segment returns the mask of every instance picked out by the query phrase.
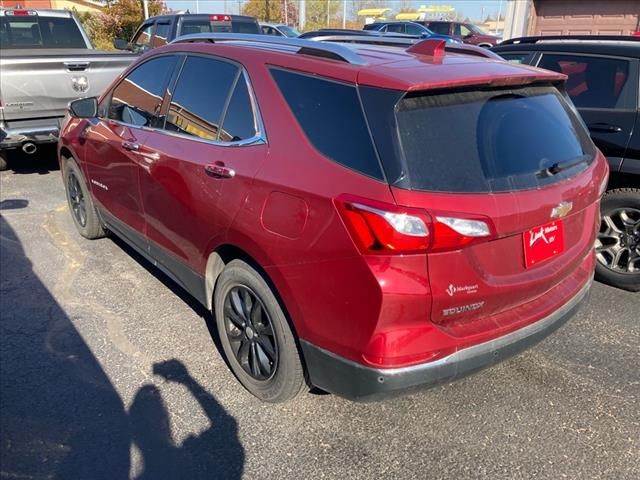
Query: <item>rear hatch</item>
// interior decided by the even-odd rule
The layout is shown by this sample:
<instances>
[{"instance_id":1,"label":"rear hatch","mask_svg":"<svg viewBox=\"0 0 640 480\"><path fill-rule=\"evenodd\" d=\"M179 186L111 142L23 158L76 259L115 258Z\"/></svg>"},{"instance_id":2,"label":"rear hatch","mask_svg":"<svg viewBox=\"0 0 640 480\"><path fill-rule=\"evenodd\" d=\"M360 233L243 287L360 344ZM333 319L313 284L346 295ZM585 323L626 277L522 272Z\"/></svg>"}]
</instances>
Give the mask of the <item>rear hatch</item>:
<instances>
[{"instance_id":1,"label":"rear hatch","mask_svg":"<svg viewBox=\"0 0 640 480\"><path fill-rule=\"evenodd\" d=\"M566 300L553 298L554 287L572 276L592 251L598 215L599 190L606 177L606 167L571 103L553 84L496 87L459 87L455 90L423 91L401 93L361 87L362 96L376 144L397 205L427 210L431 219L431 249L427 256L432 295L432 321L448 328L452 334L469 335L520 320L518 308L546 294L551 302ZM499 315L513 309L514 315ZM394 112L380 116L380 111Z\"/></svg>"}]
</instances>

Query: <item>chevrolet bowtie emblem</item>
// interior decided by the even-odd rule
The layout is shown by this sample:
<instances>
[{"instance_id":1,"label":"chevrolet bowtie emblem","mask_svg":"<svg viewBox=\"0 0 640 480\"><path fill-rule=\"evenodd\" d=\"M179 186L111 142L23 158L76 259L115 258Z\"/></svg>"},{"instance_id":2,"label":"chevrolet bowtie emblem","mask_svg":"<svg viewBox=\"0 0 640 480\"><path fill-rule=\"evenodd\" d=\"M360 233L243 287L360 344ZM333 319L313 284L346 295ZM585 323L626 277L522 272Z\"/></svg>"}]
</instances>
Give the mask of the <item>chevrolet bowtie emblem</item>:
<instances>
[{"instance_id":1,"label":"chevrolet bowtie emblem","mask_svg":"<svg viewBox=\"0 0 640 480\"><path fill-rule=\"evenodd\" d=\"M556 207L552 208L551 214L551 218L560 218L564 217L572 210L573 206L573 202L566 202L562 201L564 202L559 203Z\"/></svg>"}]
</instances>

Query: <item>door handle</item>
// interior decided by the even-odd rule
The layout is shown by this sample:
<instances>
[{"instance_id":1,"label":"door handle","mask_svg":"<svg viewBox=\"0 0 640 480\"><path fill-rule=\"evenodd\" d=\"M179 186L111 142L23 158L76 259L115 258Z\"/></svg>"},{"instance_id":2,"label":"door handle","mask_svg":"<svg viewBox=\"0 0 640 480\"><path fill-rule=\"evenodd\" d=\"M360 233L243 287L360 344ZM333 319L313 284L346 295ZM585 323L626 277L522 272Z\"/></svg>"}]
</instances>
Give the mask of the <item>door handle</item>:
<instances>
[{"instance_id":1,"label":"door handle","mask_svg":"<svg viewBox=\"0 0 640 480\"><path fill-rule=\"evenodd\" d=\"M124 141L121 145L123 149L130 151L137 151L140 149L140 145L137 143Z\"/></svg>"},{"instance_id":2,"label":"door handle","mask_svg":"<svg viewBox=\"0 0 640 480\"><path fill-rule=\"evenodd\" d=\"M597 123L593 124L588 125L589 130L597 132L608 133L618 133L622 131L621 127L604 123Z\"/></svg>"},{"instance_id":3,"label":"door handle","mask_svg":"<svg viewBox=\"0 0 640 480\"><path fill-rule=\"evenodd\" d=\"M204 168L206 173L218 178L233 178L237 172L231 168L227 167L220 163L214 164L207 164Z\"/></svg>"}]
</instances>

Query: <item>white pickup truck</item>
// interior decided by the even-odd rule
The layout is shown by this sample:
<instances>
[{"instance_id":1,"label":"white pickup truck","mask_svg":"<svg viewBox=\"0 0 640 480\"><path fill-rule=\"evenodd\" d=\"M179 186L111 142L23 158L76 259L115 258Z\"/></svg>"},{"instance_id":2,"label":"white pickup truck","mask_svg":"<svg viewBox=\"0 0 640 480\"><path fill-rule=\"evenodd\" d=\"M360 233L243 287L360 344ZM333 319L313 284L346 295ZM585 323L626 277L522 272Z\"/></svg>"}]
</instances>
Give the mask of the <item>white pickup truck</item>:
<instances>
[{"instance_id":1,"label":"white pickup truck","mask_svg":"<svg viewBox=\"0 0 640 480\"><path fill-rule=\"evenodd\" d=\"M34 154L41 144L57 142L60 124L65 115L67 104L76 98L98 96L124 68L135 59L138 55L95 50L86 34L73 14L64 10L0 9L0 170L7 169L7 158L9 151L21 148L26 154Z\"/></svg>"}]
</instances>

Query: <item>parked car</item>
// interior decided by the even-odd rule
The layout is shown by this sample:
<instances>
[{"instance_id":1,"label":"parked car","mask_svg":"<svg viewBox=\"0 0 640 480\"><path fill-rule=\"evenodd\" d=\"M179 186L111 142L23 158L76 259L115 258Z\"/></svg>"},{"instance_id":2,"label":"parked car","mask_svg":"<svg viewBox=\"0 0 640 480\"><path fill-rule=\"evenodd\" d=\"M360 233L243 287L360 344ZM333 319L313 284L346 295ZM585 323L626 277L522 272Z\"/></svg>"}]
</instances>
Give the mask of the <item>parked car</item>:
<instances>
[{"instance_id":1,"label":"parked car","mask_svg":"<svg viewBox=\"0 0 640 480\"><path fill-rule=\"evenodd\" d=\"M596 278L606 283L633 291L640 291L640 111L639 107L640 73L640 38L633 37L579 36L562 36L558 37L533 37L509 40L492 50L509 61L531 65L563 73L568 76L566 90L589 128L593 141L607 157L611 172L607 192L602 201L601 208L602 221L598 237Z\"/></svg>"},{"instance_id":2,"label":"parked car","mask_svg":"<svg viewBox=\"0 0 640 480\"><path fill-rule=\"evenodd\" d=\"M374 36L378 37L383 35L388 36L392 35L375 31L371 31L351 29L327 28L323 28L317 30L305 32L300 35L299 39L307 39L319 37L338 36ZM398 34L393 36L409 37L406 35L402 35ZM414 38L418 39L419 37L415 36Z\"/></svg>"},{"instance_id":3,"label":"parked car","mask_svg":"<svg viewBox=\"0 0 640 480\"><path fill-rule=\"evenodd\" d=\"M136 57L127 55L95 50L76 18L68 11L61 10L17 9L0 9L0 170L6 170L10 151L20 148L29 155L35 153L41 144L57 142L61 122L64 117L68 102L79 97L98 95Z\"/></svg>"},{"instance_id":4,"label":"parked car","mask_svg":"<svg viewBox=\"0 0 640 480\"><path fill-rule=\"evenodd\" d=\"M289 400L310 385L353 399L370 400L455 379L501 360L537 342L570 318L587 298L595 264L593 246L598 225L599 199L606 183L608 165L563 93L563 75L482 57L447 53L441 41L425 40L406 49L272 37L213 33L181 40L143 55L102 97L74 101L58 148L62 175L74 224L85 238L99 238L108 230L124 239L213 312L223 350L236 377L252 393L268 403Z\"/></svg>"},{"instance_id":5,"label":"parked car","mask_svg":"<svg viewBox=\"0 0 640 480\"><path fill-rule=\"evenodd\" d=\"M502 39L501 37L487 33L479 27L469 22L445 21L440 20L436 21L427 20L418 22L437 34L444 35L448 35L465 43L487 48L497 45Z\"/></svg>"},{"instance_id":6,"label":"parked car","mask_svg":"<svg viewBox=\"0 0 640 480\"><path fill-rule=\"evenodd\" d=\"M114 44L115 48L121 50L127 50L138 53L144 52L150 49L165 45L182 35L216 32L221 33L235 33L258 34L262 32L260 26L254 17L240 15L218 14L201 14L177 13L151 17L143 22L129 42L122 39L115 39Z\"/></svg>"},{"instance_id":7,"label":"parked car","mask_svg":"<svg viewBox=\"0 0 640 480\"><path fill-rule=\"evenodd\" d=\"M441 39L451 43L462 43L448 35L441 35L434 32L422 25L411 21L377 21L373 23L364 25L363 30L368 31L376 31L384 33L403 34L418 36L425 38L437 39Z\"/></svg>"},{"instance_id":8,"label":"parked car","mask_svg":"<svg viewBox=\"0 0 640 480\"><path fill-rule=\"evenodd\" d=\"M285 24L264 23L260 22L260 27L263 34L278 36L293 38L299 37L300 33L296 29Z\"/></svg>"}]
</instances>

